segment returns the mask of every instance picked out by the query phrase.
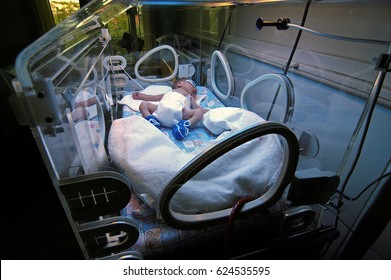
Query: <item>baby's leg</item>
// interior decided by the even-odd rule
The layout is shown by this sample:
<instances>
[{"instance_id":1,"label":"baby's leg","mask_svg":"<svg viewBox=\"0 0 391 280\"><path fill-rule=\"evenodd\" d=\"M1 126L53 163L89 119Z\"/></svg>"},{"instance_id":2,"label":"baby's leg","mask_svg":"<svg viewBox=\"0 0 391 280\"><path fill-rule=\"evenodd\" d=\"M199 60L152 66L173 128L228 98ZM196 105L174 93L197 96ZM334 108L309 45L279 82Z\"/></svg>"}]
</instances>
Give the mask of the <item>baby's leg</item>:
<instances>
[{"instance_id":1,"label":"baby's leg","mask_svg":"<svg viewBox=\"0 0 391 280\"><path fill-rule=\"evenodd\" d=\"M183 107L182 110L182 117L184 120L188 120L189 119L193 116L194 112L194 109Z\"/></svg>"},{"instance_id":2,"label":"baby's leg","mask_svg":"<svg viewBox=\"0 0 391 280\"><path fill-rule=\"evenodd\" d=\"M189 120L191 124L191 127L193 127L199 122L202 120L204 113L204 109L200 108L193 109L185 108L185 106L182 110L182 118L185 120Z\"/></svg>"},{"instance_id":3,"label":"baby's leg","mask_svg":"<svg viewBox=\"0 0 391 280\"><path fill-rule=\"evenodd\" d=\"M145 118L149 116L155 112L158 106L155 104L151 103L147 101L142 101L139 107L139 109L143 117Z\"/></svg>"}]
</instances>

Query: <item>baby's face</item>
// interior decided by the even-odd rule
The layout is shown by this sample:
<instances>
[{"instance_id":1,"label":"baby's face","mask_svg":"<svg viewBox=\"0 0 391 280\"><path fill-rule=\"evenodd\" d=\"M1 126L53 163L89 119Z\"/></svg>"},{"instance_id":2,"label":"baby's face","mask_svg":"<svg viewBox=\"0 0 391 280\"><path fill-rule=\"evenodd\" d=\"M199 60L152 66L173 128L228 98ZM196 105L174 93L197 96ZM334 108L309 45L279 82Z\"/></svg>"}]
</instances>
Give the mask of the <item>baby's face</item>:
<instances>
[{"instance_id":1,"label":"baby's face","mask_svg":"<svg viewBox=\"0 0 391 280\"><path fill-rule=\"evenodd\" d=\"M190 83L186 81L184 81L182 85L182 89L183 87L189 94L195 98L197 91L197 89Z\"/></svg>"}]
</instances>

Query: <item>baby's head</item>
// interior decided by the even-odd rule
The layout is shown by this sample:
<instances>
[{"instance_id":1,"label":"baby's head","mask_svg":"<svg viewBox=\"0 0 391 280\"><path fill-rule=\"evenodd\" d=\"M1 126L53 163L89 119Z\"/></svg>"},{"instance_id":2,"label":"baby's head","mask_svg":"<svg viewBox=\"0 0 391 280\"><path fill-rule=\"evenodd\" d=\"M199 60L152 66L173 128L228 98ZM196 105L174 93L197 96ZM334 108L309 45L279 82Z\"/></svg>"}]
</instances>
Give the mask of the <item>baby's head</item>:
<instances>
[{"instance_id":1,"label":"baby's head","mask_svg":"<svg viewBox=\"0 0 391 280\"><path fill-rule=\"evenodd\" d=\"M192 87L196 89L197 89L196 83L192 80L191 79L187 79L186 82L189 82L187 83L191 84Z\"/></svg>"},{"instance_id":2,"label":"baby's head","mask_svg":"<svg viewBox=\"0 0 391 280\"><path fill-rule=\"evenodd\" d=\"M182 79L178 79L175 81L174 82L172 87L173 89L180 88L184 89L187 92L193 96L195 96L197 92L197 88L196 83L193 81L194 80L181 78Z\"/></svg>"}]
</instances>

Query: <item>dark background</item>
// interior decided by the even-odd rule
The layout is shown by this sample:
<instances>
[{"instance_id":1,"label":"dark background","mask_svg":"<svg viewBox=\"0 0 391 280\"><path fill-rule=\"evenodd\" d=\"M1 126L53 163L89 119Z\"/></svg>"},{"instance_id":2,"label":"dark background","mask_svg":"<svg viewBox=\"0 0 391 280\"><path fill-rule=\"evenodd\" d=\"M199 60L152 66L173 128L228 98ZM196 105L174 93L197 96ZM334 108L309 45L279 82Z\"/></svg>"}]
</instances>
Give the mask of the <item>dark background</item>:
<instances>
[{"instance_id":1,"label":"dark background","mask_svg":"<svg viewBox=\"0 0 391 280\"><path fill-rule=\"evenodd\" d=\"M1 73L0 77L1 133L3 157L1 172L2 181L1 185L2 215L5 221L2 225L2 235L1 260L10 259L14 260L33 259L37 260L56 259L60 260L84 258L61 205L29 127L18 124L8 102L8 97L12 92L10 85L13 75L12 69L18 53L44 33L36 17L37 14L34 9L33 0L14 0L9 2L0 9L0 22L2 37L0 41L0 65Z\"/></svg>"}]
</instances>

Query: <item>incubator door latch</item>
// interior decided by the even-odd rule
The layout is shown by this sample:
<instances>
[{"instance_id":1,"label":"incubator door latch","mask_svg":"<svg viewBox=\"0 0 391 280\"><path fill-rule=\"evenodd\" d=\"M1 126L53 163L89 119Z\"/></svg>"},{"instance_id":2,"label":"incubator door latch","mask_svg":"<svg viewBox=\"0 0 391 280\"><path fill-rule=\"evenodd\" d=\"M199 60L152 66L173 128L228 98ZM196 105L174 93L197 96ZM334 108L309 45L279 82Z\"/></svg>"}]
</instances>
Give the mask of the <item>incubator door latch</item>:
<instances>
[{"instance_id":1,"label":"incubator door latch","mask_svg":"<svg viewBox=\"0 0 391 280\"><path fill-rule=\"evenodd\" d=\"M287 195L287 199L295 205L314 204L321 203L325 203L329 201L331 196L335 193L339 184L340 179L338 175L333 172L327 171L322 171L317 168L313 168L309 169L296 172L291 184Z\"/></svg>"},{"instance_id":2,"label":"incubator door latch","mask_svg":"<svg viewBox=\"0 0 391 280\"><path fill-rule=\"evenodd\" d=\"M108 256L114 253L118 253L129 249L134 244L135 244L139 237L138 224L133 220L126 217L112 217L99 220L80 224L79 228L80 228L79 232L88 252L89 256L93 259Z\"/></svg>"},{"instance_id":3,"label":"incubator door latch","mask_svg":"<svg viewBox=\"0 0 391 280\"><path fill-rule=\"evenodd\" d=\"M384 72L390 72L391 70L389 67L390 67L391 61L391 55L386 53L383 53L382 55L381 53L378 59L376 64L375 69L376 70Z\"/></svg>"}]
</instances>

